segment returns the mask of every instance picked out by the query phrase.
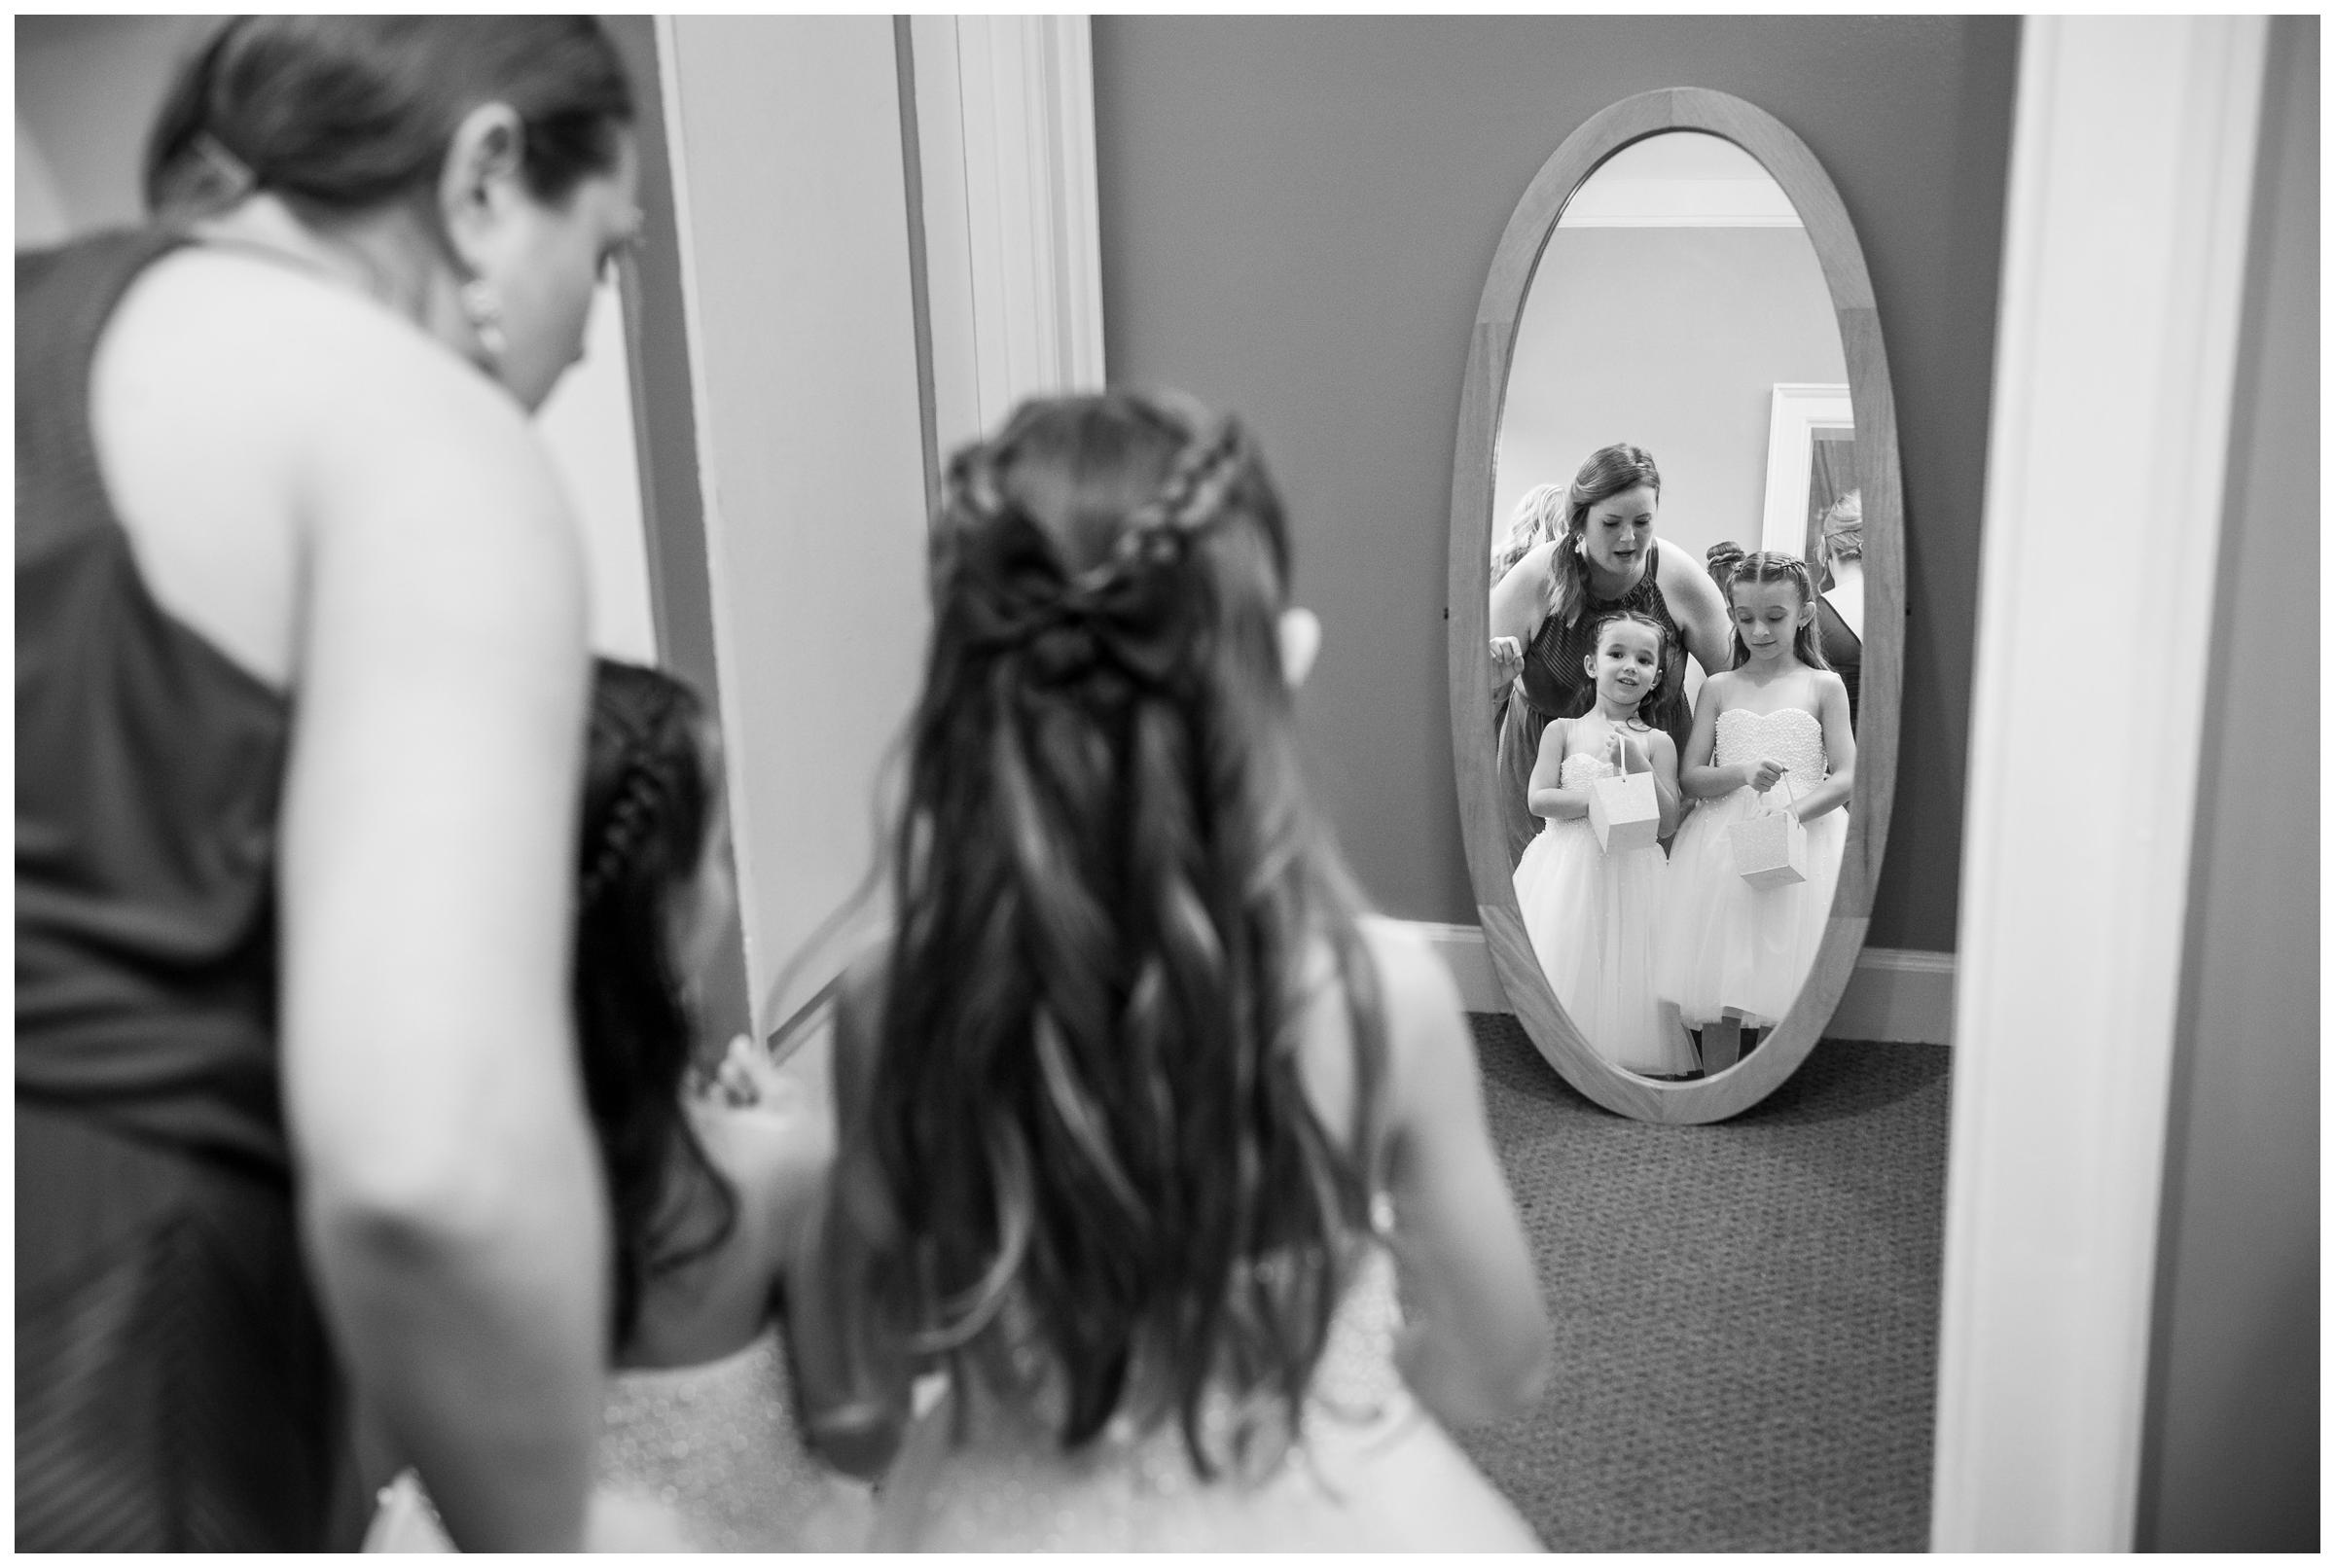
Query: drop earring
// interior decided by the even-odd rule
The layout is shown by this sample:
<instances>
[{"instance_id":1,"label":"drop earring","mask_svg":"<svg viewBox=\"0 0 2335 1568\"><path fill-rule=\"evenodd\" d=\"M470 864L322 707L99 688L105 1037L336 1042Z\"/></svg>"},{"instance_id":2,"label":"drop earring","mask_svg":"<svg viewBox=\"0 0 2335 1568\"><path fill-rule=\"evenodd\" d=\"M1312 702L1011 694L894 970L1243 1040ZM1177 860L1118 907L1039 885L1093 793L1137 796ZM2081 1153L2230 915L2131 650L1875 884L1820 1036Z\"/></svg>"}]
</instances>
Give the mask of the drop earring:
<instances>
[{"instance_id":1,"label":"drop earring","mask_svg":"<svg viewBox=\"0 0 2335 1568\"><path fill-rule=\"evenodd\" d=\"M508 339L503 328L499 298L491 284L481 278L474 278L461 285L458 294L459 304L474 332L483 350L491 361L500 362L508 350Z\"/></svg>"}]
</instances>

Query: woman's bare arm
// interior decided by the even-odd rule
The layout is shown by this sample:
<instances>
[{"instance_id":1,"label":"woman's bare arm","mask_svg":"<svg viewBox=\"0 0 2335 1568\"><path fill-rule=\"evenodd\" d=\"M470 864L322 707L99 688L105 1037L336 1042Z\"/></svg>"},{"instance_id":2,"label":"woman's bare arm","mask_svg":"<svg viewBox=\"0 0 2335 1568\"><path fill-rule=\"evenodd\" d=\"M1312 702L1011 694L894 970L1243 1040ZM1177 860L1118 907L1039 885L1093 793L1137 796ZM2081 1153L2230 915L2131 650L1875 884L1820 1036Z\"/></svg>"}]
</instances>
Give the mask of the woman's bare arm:
<instances>
[{"instance_id":1,"label":"woman's bare arm","mask_svg":"<svg viewBox=\"0 0 2335 1568\"><path fill-rule=\"evenodd\" d=\"M586 674L582 565L566 505L516 405L474 373L384 317L317 345L320 374L279 417L302 428L291 484L303 533L305 588L280 870L285 1094L305 1231L337 1342L359 1388L424 1480L456 1541L466 1549L574 1549L581 1541L608 1335L606 1213L567 1018L568 930Z\"/></svg>"},{"instance_id":2,"label":"woman's bare arm","mask_svg":"<svg viewBox=\"0 0 2335 1568\"><path fill-rule=\"evenodd\" d=\"M1551 557L1558 544L1546 541L1526 553L1491 590L1490 606L1490 636L1495 639L1504 636L1515 637L1521 647L1529 648L1544 617Z\"/></svg>"},{"instance_id":3,"label":"woman's bare arm","mask_svg":"<svg viewBox=\"0 0 2335 1568\"><path fill-rule=\"evenodd\" d=\"M1670 546L1660 552L1659 582L1666 603L1689 652L1702 666L1706 679L1731 668L1733 660L1733 640L1728 609L1718 589L1709 577L1683 550Z\"/></svg>"}]
</instances>

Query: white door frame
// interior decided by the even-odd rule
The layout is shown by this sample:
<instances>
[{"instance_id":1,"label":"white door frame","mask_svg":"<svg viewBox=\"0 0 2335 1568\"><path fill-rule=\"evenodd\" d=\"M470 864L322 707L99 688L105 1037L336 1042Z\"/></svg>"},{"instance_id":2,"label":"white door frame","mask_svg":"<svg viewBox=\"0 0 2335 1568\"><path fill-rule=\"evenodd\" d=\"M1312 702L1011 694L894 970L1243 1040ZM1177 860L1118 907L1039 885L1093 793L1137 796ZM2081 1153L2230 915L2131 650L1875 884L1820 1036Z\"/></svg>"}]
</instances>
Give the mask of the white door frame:
<instances>
[{"instance_id":1,"label":"white door frame","mask_svg":"<svg viewBox=\"0 0 2335 1568\"><path fill-rule=\"evenodd\" d=\"M1931 1542L1934 1550L2131 1550L2135 1533L2170 1078L2196 799L2204 689L2267 26L2260 17L2029 18L2022 46L1990 447L1961 887Z\"/></svg>"}]
</instances>

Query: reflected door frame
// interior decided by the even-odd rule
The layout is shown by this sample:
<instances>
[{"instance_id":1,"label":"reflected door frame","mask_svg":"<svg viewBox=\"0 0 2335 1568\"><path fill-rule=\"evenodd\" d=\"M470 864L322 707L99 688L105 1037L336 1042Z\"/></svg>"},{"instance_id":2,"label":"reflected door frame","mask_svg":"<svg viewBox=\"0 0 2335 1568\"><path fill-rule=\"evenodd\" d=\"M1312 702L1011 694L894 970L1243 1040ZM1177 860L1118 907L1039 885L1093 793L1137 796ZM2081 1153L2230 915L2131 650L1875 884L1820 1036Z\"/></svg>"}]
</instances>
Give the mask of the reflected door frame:
<instances>
[{"instance_id":1,"label":"reflected door frame","mask_svg":"<svg viewBox=\"0 0 2335 1568\"><path fill-rule=\"evenodd\" d=\"M1930 1544L1933 1550L2129 1550L2135 1546L2169 1107L2194 827L2215 576L2267 34L2264 18L2029 18L2023 32L1987 482L1962 871ZM2096 666L2103 649L2130 648L2145 626L2147 679L2087 685L2080 753L2147 765L2084 767L2080 786L2035 788L2037 758L2070 747L2066 685L2031 672ZM2070 563L2081 563L2086 590L2066 592Z\"/></svg>"}]
</instances>

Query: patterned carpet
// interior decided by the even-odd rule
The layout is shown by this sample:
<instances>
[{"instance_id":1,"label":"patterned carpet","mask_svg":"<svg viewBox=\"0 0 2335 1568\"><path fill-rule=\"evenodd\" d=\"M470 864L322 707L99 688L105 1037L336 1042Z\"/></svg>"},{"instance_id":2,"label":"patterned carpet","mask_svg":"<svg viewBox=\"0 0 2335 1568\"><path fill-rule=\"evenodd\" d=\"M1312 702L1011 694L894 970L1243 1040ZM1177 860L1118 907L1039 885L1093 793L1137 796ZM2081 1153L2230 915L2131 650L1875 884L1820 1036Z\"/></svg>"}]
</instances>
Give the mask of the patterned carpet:
<instances>
[{"instance_id":1,"label":"patterned carpet","mask_svg":"<svg viewBox=\"0 0 2335 1568\"><path fill-rule=\"evenodd\" d=\"M1540 1408L1513 1423L1460 1435L1474 1460L1513 1498L1554 1550L1923 1550L1927 1542L1949 1056L1944 1048L1824 1042L1772 1097L1731 1123L1679 1128L1635 1123L1601 1110L1560 1080L1509 1015L1473 1015L1491 1129L1532 1238L1557 1342L1556 1377Z\"/></svg>"}]
</instances>

